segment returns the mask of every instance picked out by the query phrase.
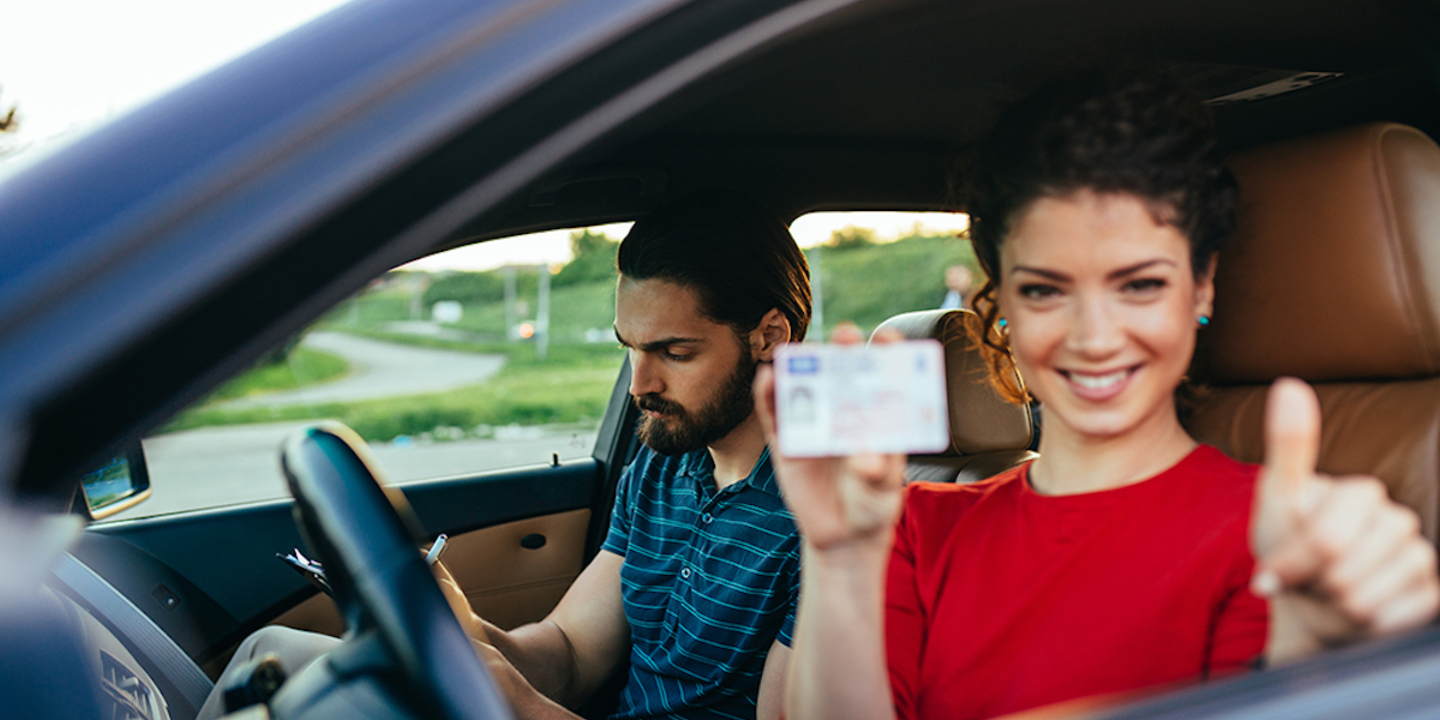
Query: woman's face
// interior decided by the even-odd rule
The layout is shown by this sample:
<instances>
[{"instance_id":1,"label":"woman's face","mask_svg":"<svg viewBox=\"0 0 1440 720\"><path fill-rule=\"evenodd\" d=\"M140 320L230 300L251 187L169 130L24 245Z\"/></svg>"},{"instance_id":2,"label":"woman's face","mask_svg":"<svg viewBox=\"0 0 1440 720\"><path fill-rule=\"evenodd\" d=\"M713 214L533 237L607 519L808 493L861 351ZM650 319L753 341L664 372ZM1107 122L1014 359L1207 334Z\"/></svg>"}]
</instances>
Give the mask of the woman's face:
<instances>
[{"instance_id":1,"label":"woman's face","mask_svg":"<svg viewBox=\"0 0 1440 720\"><path fill-rule=\"evenodd\" d=\"M1173 392L1186 371L1193 354L1198 317L1212 313L1213 265L1197 283L1191 268L1189 243L1177 227L1157 222L1147 204L1129 193L1101 194L1084 190L1059 198L1040 198L1024 211L1002 247L999 299L1017 365L1031 393L1045 405L1047 427L1058 423L1078 435L1097 439L1123 436L1154 422L1174 422Z\"/></svg>"}]
</instances>

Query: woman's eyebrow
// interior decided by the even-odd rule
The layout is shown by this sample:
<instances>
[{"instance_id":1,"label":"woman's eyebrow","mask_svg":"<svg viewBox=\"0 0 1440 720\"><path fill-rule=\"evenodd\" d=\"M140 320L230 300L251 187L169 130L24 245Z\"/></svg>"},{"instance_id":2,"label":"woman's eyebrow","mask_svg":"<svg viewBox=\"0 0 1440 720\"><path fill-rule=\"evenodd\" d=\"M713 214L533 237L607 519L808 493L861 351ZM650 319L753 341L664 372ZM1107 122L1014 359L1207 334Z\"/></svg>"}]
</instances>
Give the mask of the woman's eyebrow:
<instances>
[{"instance_id":1,"label":"woman's eyebrow","mask_svg":"<svg viewBox=\"0 0 1440 720\"><path fill-rule=\"evenodd\" d=\"M1012 275L1019 272L1026 272L1034 274L1050 279L1058 281L1067 281L1071 280L1070 276L1058 271L1026 266L1017 266L1012 269Z\"/></svg>"},{"instance_id":2,"label":"woman's eyebrow","mask_svg":"<svg viewBox=\"0 0 1440 720\"><path fill-rule=\"evenodd\" d=\"M1118 269L1107 274L1107 279L1113 280L1128 276L1160 264L1175 266L1176 262L1166 258L1158 258L1144 261ZM1072 279L1069 275L1058 271L1028 266L1016 266L1012 271L1012 275L1019 272L1031 273L1049 279L1057 281L1068 281Z\"/></svg>"},{"instance_id":3,"label":"woman's eyebrow","mask_svg":"<svg viewBox=\"0 0 1440 720\"><path fill-rule=\"evenodd\" d=\"M1107 275L1107 279L1113 280L1122 278L1160 264L1174 266L1178 265L1173 260L1162 258L1158 258L1145 261L1113 271Z\"/></svg>"}]
</instances>

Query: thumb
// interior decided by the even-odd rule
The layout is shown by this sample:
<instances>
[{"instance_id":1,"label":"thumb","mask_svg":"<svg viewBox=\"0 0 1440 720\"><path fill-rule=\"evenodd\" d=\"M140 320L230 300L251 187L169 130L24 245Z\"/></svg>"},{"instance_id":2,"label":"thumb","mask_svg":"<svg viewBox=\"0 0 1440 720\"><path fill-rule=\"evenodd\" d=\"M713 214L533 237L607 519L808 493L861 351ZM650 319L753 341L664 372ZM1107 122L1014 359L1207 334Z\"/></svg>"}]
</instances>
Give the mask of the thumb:
<instances>
[{"instance_id":1,"label":"thumb","mask_svg":"<svg viewBox=\"0 0 1440 720\"><path fill-rule=\"evenodd\" d=\"M1308 483L1315 476L1319 452L1321 419L1318 400L1312 388L1296 378L1280 378L1272 386L1268 394L1265 421L1264 482L1288 503L1304 503Z\"/></svg>"},{"instance_id":2,"label":"thumb","mask_svg":"<svg viewBox=\"0 0 1440 720\"><path fill-rule=\"evenodd\" d=\"M1303 382L1293 378L1281 378L1272 385L1267 397L1264 434L1265 440L1264 464L1256 494L1251 530L1252 548L1260 565L1253 588L1262 595L1271 595L1283 588L1307 581L1318 570L1320 559L1305 538L1308 510L1316 498L1315 473L1320 441L1320 411L1314 391Z\"/></svg>"}]
</instances>

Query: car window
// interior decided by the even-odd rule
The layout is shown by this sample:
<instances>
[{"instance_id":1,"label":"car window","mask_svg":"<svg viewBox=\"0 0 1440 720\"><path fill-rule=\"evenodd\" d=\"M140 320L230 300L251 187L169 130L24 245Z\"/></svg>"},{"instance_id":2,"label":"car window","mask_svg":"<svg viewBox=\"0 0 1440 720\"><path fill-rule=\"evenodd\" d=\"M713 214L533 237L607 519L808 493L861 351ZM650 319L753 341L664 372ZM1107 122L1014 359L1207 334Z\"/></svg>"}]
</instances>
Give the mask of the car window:
<instances>
[{"instance_id":1,"label":"car window","mask_svg":"<svg viewBox=\"0 0 1440 720\"><path fill-rule=\"evenodd\" d=\"M817 212L801 216L791 223L792 232L805 252L811 268L814 318L808 340L827 339L837 324L850 321L868 333L881 322L900 313L948 306L969 307L970 296L979 289L981 275L968 240L968 216L959 213L867 212ZM961 286L968 275L968 287L952 293L946 283Z\"/></svg>"},{"instance_id":2,"label":"car window","mask_svg":"<svg viewBox=\"0 0 1440 720\"><path fill-rule=\"evenodd\" d=\"M355 429L371 446L391 482L460 475L589 456L623 356L612 334L615 251L628 223L509 237L437 254L390 271L143 441L153 491L149 500L112 518L124 519L288 496L278 461L279 443L295 428L322 419L337 419ZM965 234L967 217L951 213L823 212L798 217L791 225L811 264L816 317L808 340L825 339L839 322L853 322L867 332L895 313L940 307L947 299L947 269L958 265L980 277Z\"/></svg>"},{"instance_id":3,"label":"car window","mask_svg":"<svg viewBox=\"0 0 1440 720\"><path fill-rule=\"evenodd\" d=\"M612 335L615 249L628 224L531 234L486 242L425 258L387 273L143 441L153 489L150 500L115 517L122 519L288 496L278 460L280 443L292 429L320 419L337 419L352 427L370 444L389 479L396 482L464 474L589 456L624 355Z\"/></svg>"}]
</instances>

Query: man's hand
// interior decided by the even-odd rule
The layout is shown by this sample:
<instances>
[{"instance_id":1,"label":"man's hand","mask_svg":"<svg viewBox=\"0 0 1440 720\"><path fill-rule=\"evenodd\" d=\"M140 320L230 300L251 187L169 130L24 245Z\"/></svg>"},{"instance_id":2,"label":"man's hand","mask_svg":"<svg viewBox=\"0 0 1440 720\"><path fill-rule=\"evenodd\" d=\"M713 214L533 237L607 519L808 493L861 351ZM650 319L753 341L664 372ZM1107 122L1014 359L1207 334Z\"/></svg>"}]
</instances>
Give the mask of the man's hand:
<instances>
[{"instance_id":1,"label":"man's hand","mask_svg":"<svg viewBox=\"0 0 1440 720\"><path fill-rule=\"evenodd\" d=\"M538 692L501 652L492 645L471 639L471 644L497 689L507 700L517 720L580 720L578 716Z\"/></svg>"},{"instance_id":2,"label":"man's hand","mask_svg":"<svg viewBox=\"0 0 1440 720\"><path fill-rule=\"evenodd\" d=\"M1250 536L1258 568L1251 586L1257 594L1271 598L1272 619L1267 654L1271 661L1282 661L1306 655L1327 646L1416 627L1433 619L1440 604L1440 585L1434 547L1420 535L1416 513L1389 500L1382 483L1373 477L1332 478L1316 472L1320 440L1320 409L1314 391L1301 381L1283 377L1274 384L1267 399L1265 427L1265 463L1257 488Z\"/></svg>"},{"instance_id":3,"label":"man's hand","mask_svg":"<svg viewBox=\"0 0 1440 720\"><path fill-rule=\"evenodd\" d=\"M775 453L776 423L773 367L760 366L755 381L756 409L768 444L772 449L772 461L788 505L804 540L811 547L820 551L853 546L872 546L888 551L890 532L901 507L905 456L868 454L845 457L809 458L784 458ZM837 328L832 338L838 344L857 344L863 340L858 328ZM881 342L898 341L898 336L876 338Z\"/></svg>"},{"instance_id":4,"label":"man's hand","mask_svg":"<svg viewBox=\"0 0 1440 720\"><path fill-rule=\"evenodd\" d=\"M473 640L488 645L493 645L493 640L489 635L486 622L476 614L457 582L442 561L437 561L430 567L442 592L465 633Z\"/></svg>"},{"instance_id":5,"label":"man's hand","mask_svg":"<svg viewBox=\"0 0 1440 720\"><path fill-rule=\"evenodd\" d=\"M602 551L571 587L557 607L545 620L506 632L476 614L455 579L441 561L431 567L443 594L497 687L504 694L518 718L576 718L561 703L578 705L610 674L627 646L628 630L620 604L619 573L621 558Z\"/></svg>"}]
</instances>

